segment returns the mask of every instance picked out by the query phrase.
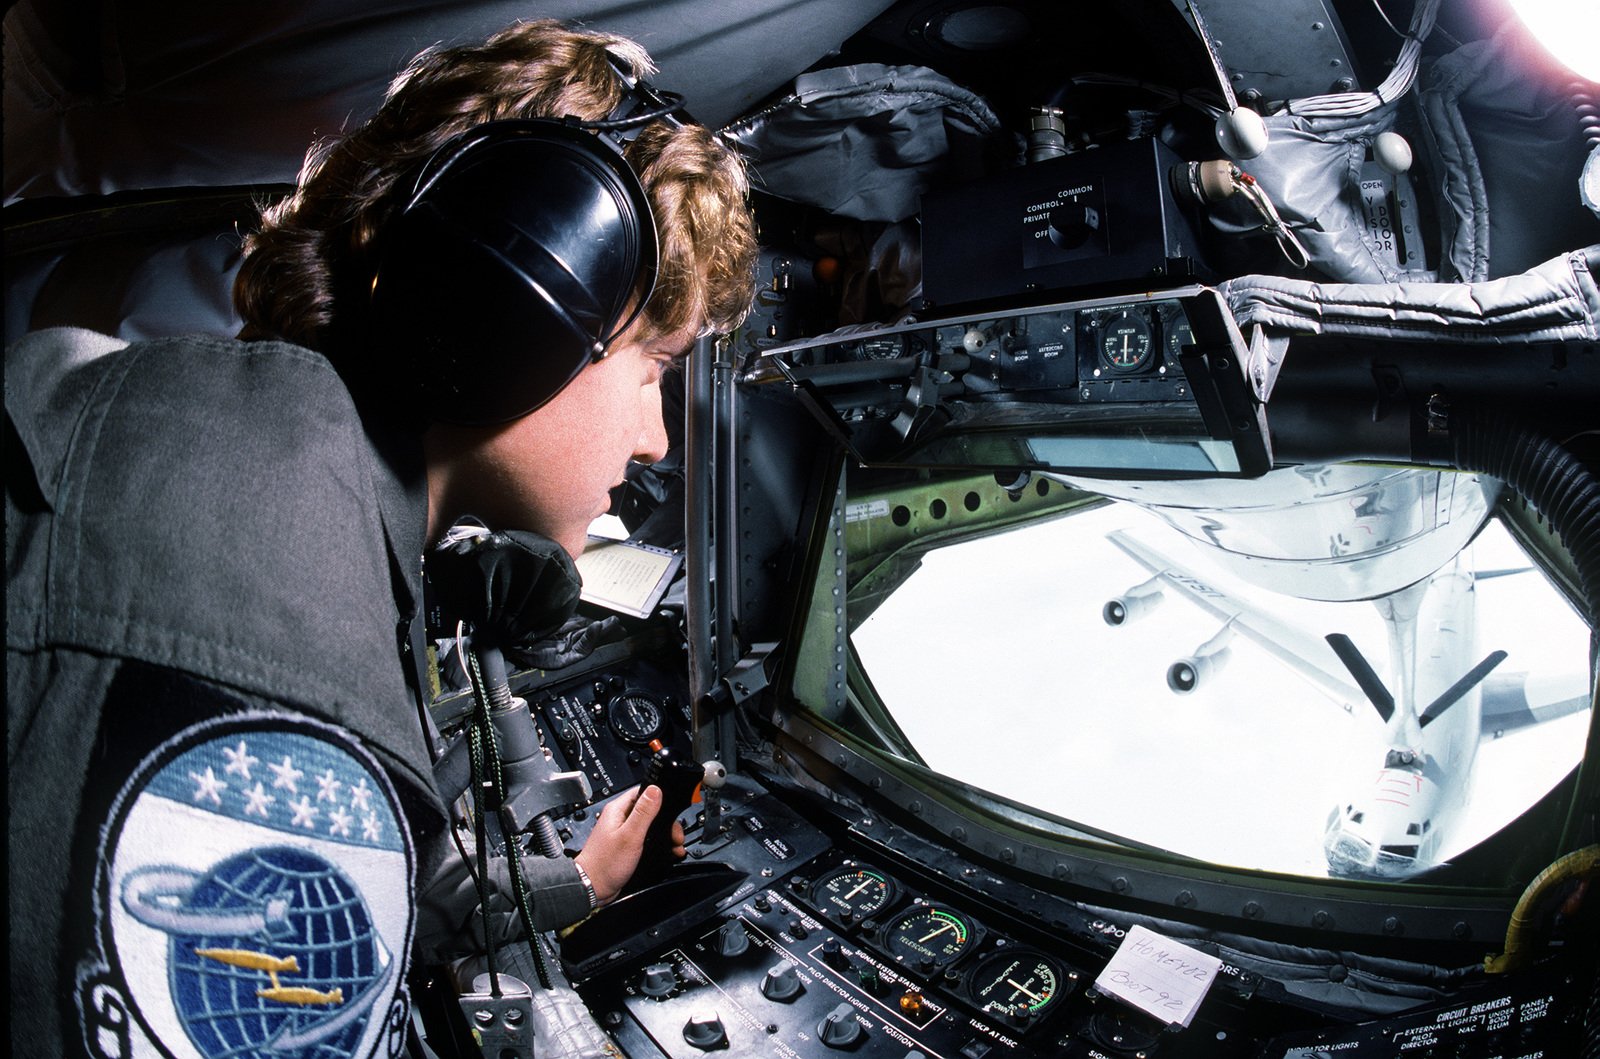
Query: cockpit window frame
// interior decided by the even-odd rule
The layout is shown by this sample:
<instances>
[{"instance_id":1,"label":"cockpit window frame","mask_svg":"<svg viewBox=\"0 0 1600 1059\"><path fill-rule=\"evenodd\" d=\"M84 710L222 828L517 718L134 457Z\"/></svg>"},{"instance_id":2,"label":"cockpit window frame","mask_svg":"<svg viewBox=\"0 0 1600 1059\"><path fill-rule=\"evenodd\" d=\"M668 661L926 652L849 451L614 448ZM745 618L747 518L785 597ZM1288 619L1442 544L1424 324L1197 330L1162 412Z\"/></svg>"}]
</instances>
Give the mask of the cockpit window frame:
<instances>
[{"instance_id":1,"label":"cockpit window frame","mask_svg":"<svg viewBox=\"0 0 1600 1059\"><path fill-rule=\"evenodd\" d=\"M828 621L807 623L802 639L828 627L837 630L824 647L841 650L848 690L828 704L793 692L795 669L805 664L805 649L791 653L778 686L792 689L775 713L782 744L821 773L854 781L869 804L913 827L930 828L955 842L967 854L1045 886L1156 904L1163 909L1236 922L1241 930L1258 931L1265 925L1302 929L1309 925L1345 938L1344 943L1384 946L1402 937L1409 943L1472 947L1502 936L1522 887L1517 883L1457 885L1428 873L1406 880L1318 878L1227 867L1174 854L1029 808L935 772L920 759L860 664L847 636L856 619L833 610L831 589L875 577L896 580L893 564L913 567L921 554L959 539L991 532L1001 525L1098 507L1106 500L1063 488L1051 505L1035 503L1017 509L1024 517L1000 513L977 514L966 504L944 502L949 522L930 528L903 523L898 534L881 535L860 551L840 555L828 575L815 578L812 611ZM850 506L866 502L893 502L897 488L929 496L943 489L959 499L965 487L982 483L986 476L923 471L894 474L839 462L833 510L819 518L819 538L841 547L850 535ZM1575 808L1595 791L1599 737L1592 713L1585 756L1579 767L1502 832L1559 831L1558 848L1574 848L1581 823ZM1559 572L1563 564L1539 535L1517 533L1518 543ZM851 475L873 483L874 497L847 496L845 482ZM1028 482L1003 482L987 477L1002 494L1027 493ZM859 571L851 583L846 567ZM818 568L829 568L818 553Z\"/></svg>"}]
</instances>

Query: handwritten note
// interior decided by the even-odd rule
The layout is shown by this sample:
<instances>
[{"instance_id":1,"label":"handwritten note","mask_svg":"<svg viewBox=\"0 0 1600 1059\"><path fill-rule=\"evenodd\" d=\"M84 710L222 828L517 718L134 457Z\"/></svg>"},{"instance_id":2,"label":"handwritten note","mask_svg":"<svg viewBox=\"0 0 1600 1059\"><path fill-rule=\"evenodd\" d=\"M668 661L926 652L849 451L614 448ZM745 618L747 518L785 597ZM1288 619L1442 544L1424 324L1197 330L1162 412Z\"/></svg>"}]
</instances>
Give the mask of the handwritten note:
<instances>
[{"instance_id":1,"label":"handwritten note","mask_svg":"<svg viewBox=\"0 0 1600 1059\"><path fill-rule=\"evenodd\" d=\"M588 602L637 617L647 617L661 598L682 560L681 556L646 546L591 537L576 564L583 581L582 598Z\"/></svg>"},{"instance_id":2,"label":"handwritten note","mask_svg":"<svg viewBox=\"0 0 1600 1059\"><path fill-rule=\"evenodd\" d=\"M1135 924L1129 930L1120 947L1094 982L1096 989L1130 1004L1166 1023L1187 1026L1221 968L1221 960Z\"/></svg>"}]
</instances>

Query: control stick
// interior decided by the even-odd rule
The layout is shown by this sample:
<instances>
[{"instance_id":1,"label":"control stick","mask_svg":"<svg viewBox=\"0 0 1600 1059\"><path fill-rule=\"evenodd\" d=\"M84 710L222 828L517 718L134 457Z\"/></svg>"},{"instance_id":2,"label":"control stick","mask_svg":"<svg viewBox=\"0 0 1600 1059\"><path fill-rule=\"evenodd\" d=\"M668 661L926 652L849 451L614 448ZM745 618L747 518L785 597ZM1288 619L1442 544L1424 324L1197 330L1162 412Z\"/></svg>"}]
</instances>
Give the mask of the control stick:
<instances>
[{"instance_id":1,"label":"control stick","mask_svg":"<svg viewBox=\"0 0 1600 1059\"><path fill-rule=\"evenodd\" d=\"M700 787L705 778L705 768L699 764L677 760L658 738L649 743L651 755L643 781L643 786L655 785L661 789L663 796L662 804L645 837L641 859L628 888L632 890L642 889L658 880L675 861L673 854L672 825L679 815L698 799Z\"/></svg>"}]
</instances>

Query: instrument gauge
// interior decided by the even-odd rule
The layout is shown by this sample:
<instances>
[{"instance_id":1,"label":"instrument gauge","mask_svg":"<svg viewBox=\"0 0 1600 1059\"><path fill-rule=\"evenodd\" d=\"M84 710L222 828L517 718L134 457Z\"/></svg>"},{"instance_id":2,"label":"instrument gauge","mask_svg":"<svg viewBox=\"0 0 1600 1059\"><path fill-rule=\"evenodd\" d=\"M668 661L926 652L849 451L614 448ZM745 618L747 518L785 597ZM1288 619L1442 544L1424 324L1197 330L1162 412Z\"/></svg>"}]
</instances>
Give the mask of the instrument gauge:
<instances>
[{"instance_id":1,"label":"instrument gauge","mask_svg":"<svg viewBox=\"0 0 1600 1059\"><path fill-rule=\"evenodd\" d=\"M963 914L942 906L920 904L901 913L889 923L884 934L884 947L899 960L912 966L927 970L947 966L969 951L979 940L980 932L976 925Z\"/></svg>"},{"instance_id":2,"label":"instrument gauge","mask_svg":"<svg viewBox=\"0 0 1600 1059\"><path fill-rule=\"evenodd\" d=\"M813 892L813 903L820 911L850 920L860 921L882 911L897 894L895 883L880 872L861 866L847 865L831 872L818 881Z\"/></svg>"},{"instance_id":3,"label":"instrument gauge","mask_svg":"<svg viewBox=\"0 0 1600 1059\"><path fill-rule=\"evenodd\" d=\"M1166 349L1169 362L1176 364L1183 351L1183 347L1195 343L1192 328L1186 316L1181 308L1176 308L1166 323Z\"/></svg>"},{"instance_id":4,"label":"instrument gauge","mask_svg":"<svg viewBox=\"0 0 1600 1059\"><path fill-rule=\"evenodd\" d=\"M653 698L645 694L629 691L618 695L611 699L607 707L607 721L613 732L618 738L627 743L643 746L660 735L664 726L664 715L660 704Z\"/></svg>"},{"instance_id":5,"label":"instrument gauge","mask_svg":"<svg viewBox=\"0 0 1600 1059\"><path fill-rule=\"evenodd\" d=\"M973 1000L986 1013L1023 1021L1039 1016L1065 993L1063 972L1056 962L1039 952L1022 949L1004 949L990 954L975 966L968 979L968 988Z\"/></svg>"},{"instance_id":6,"label":"instrument gauge","mask_svg":"<svg viewBox=\"0 0 1600 1059\"><path fill-rule=\"evenodd\" d=\"M1131 309L1122 309L1112 313L1101 321L1099 332L1099 348L1103 363L1114 372L1129 373L1143 369L1151 362L1153 351L1150 323L1142 314Z\"/></svg>"},{"instance_id":7,"label":"instrument gauge","mask_svg":"<svg viewBox=\"0 0 1600 1059\"><path fill-rule=\"evenodd\" d=\"M858 353L855 359L864 360L885 360L897 358L905 352L898 337L893 335L864 340L857 347Z\"/></svg>"}]
</instances>

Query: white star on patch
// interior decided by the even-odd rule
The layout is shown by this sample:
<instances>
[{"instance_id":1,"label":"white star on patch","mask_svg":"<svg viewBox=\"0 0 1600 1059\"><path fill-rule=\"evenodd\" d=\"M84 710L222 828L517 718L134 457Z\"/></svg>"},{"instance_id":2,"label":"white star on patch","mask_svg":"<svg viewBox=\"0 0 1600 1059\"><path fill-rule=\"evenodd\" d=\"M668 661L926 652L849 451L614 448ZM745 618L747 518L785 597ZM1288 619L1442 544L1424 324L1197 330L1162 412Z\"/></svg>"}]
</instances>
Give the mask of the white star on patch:
<instances>
[{"instance_id":1,"label":"white star on patch","mask_svg":"<svg viewBox=\"0 0 1600 1059\"><path fill-rule=\"evenodd\" d=\"M191 771L189 775L198 785L193 800L197 803L209 799L213 805L220 806L221 802L220 792L228 788L228 784L216 777L212 768L208 766L203 774L198 774Z\"/></svg>"},{"instance_id":2,"label":"white star on patch","mask_svg":"<svg viewBox=\"0 0 1600 1059\"><path fill-rule=\"evenodd\" d=\"M369 814L363 817L362 826L363 838L369 841L376 842L381 839L381 823L374 814Z\"/></svg>"},{"instance_id":3,"label":"white star on patch","mask_svg":"<svg viewBox=\"0 0 1600 1059\"><path fill-rule=\"evenodd\" d=\"M268 809L277 799L265 791L261 783L257 782L252 790L245 793L246 803L244 810L245 815L255 815L264 818L269 817Z\"/></svg>"},{"instance_id":4,"label":"white star on patch","mask_svg":"<svg viewBox=\"0 0 1600 1059\"><path fill-rule=\"evenodd\" d=\"M336 808L330 816L329 834L348 838L351 834L351 824L354 818L344 808Z\"/></svg>"},{"instance_id":5,"label":"white star on patch","mask_svg":"<svg viewBox=\"0 0 1600 1059\"><path fill-rule=\"evenodd\" d=\"M350 788L349 797L351 807L364 812L371 812L370 799L373 792L367 786L367 778L363 776L355 787Z\"/></svg>"},{"instance_id":6,"label":"white star on patch","mask_svg":"<svg viewBox=\"0 0 1600 1059\"><path fill-rule=\"evenodd\" d=\"M294 811L290 822L292 826L299 826L309 829L313 829L315 825L315 819L319 812L311 803L309 796L302 796L299 802L289 802L290 808Z\"/></svg>"},{"instance_id":7,"label":"white star on patch","mask_svg":"<svg viewBox=\"0 0 1600 1059\"><path fill-rule=\"evenodd\" d=\"M252 779L251 771L252 766L259 763L260 759L248 753L247 744L242 738L236 749L223 747L223 754L228 759L224 770L225 774L240 776L243 780L248 781Z\"/></svg>"},{"instance_id":8,"label":"white star on patch","mask_svg":"<svg viewBox=\"0 0 1600 1059\"><path fill-rule=\"evenodd\" d=\"M318 803L324 800L334 801L342 784L336 779L333 770L329 769L326 773L316 778L319 788L317 796Z\"/></svg>"},{"instance_id":9,"label":"white star on patch","mask_svg":"<svg viewBox=\"0 0 1600 1059\"><path fill-rule=\"evenodd\" d=\"M273 789L286 789L292 794L298 793L297 786L297 781L304 776L304 771L294 768L291 758L286 755L281 764L269 764L269 768L274 774Z\"/></svg>"}]
</instances>

